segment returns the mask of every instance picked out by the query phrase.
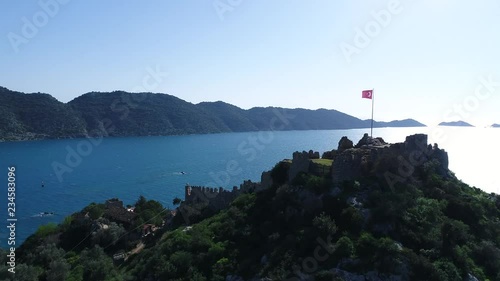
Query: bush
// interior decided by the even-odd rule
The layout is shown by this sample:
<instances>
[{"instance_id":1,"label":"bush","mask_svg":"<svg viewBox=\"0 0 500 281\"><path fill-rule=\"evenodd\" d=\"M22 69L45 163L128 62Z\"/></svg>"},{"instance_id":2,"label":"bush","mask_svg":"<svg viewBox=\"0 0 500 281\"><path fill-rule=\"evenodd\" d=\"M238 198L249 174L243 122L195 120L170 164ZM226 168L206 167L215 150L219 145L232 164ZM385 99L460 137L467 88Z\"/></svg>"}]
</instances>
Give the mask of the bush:
<instances>
[{"instance_id":1,"label":"bush","mask_svg":"<svg viewBox=\"0 0 500 281\"><path fill-rule=\"evenodd\" d=\"M333 273L329 271L324 270L315 274L314 280L317 281L330 281L334 280L334 275Z\"/></svg>"},{"instance_id":2,"label":"bush","mask_svg":"<svg viewBox=\"0 0 500 281\"><path fill-rule=\"evenodd\" d=\"M336 249L335 254L340 258L351 258L354 254L355 247L352 241L349 237L345 236L342 236L336 243Z\"/></svg>"},{"instance_id":3,"label":"bush","mask_svg":"<svg viewBox=\"0 0 500 281\"><path fill-rule=\"evenodd\" d=\"M180 273L185 273L191 265L192 261L193 258L191 253L184 251L177 251L171 255L169 261L177 268L177 272Z\"/></svg>"},{"instance_id":4,"label":"bush","mask_svg":"<svg viewBox=\"0 0 500 281\"><path fill-rule=\"evenodd\" d=\"M321 231L323 235L334 235L337 231L337 227L334 220L329 216L324 213L321 214L313 219L313 224L317 229Z\"/></svg>"},{"instance_id":5,"label":"bush","mask_svg":"<svg viewBox=\"0 0 500 281\"><path fill-rule=\"evenodd\" d=\"M350 206L341 211L341 215L339 221L339 226L342 230L346 230L356 235L358 235L361 231L363 227L364 222L364 218L362 214L358 209L351 206Z\"/></svg>"},{"instance_id":6,"label":"bush","mask_svg":"<svg viewBox=\"0 0 500 281\"><path fill-rule=\"evenodd\" d=\"M81 256L81 264L84 268L83 273L83 280L107 280L112 277L117 277L118 275L114 267L112 259L105 254L103 248L96 246L91 249L82 251Z\"/></svg>"},{"instance_id":7,"label":"bush","mask_svg":"<svg viewBox=\"0 0 500 281\"><path fill-rule=\"evenodd\" d=\"M356 250L356 255L359 257L374 257L377 249L377 240L369 233L363 232L358 240Z\"/></svg>"},{"instance_id":8,"label":"bush","mask_svg":"<svg viewBox=\"0 0 500 281\"><path fill-rule=\"evenodd\" d=\"M281 162L279 162L279 163L275 165L271 171L271 177L273 181L273 185L280 186L288 182L289 163Z\"/></svg>"},{"instance_id":9,"label":"bush","mask_svg":"<svg viewBox=\"0 0 500 281\"><path fill-rule=\"evenodd\" d=\"M500 272L500 249L497 248L493 242L489 241L483 241L473 249L473 256L479 265L482 265L484 268L486 273L490 276L497 276Z\"/></svg>"},{"instance_id":10,"label":"bush","mask_svg":"<svg viewBox=\"0 0 500 281\"><path fill-rule=\"evenodd\" d=\"M64 259L61 258L51 261L49 267L50 268L47 272L47 281L62 281L67 280L67 278L70 272L71 267L70 266Z\"/></svg>"},{"instance_id":11,"label":"bush","mask_svg":"<svg viewBox=\"0 0 500 281\"><path fill-rule=\"evenodd\" d=\"M106 205L102 204L91 203L90 205L83 209L83 213L88 213L91 219L95 220L99 218L104 214L105 210L105 206Z\"/></svg>"},{"instance_id":12,"label":"bush","mask_svg":"<svg viewBox=\"0 0 500 281\"><path fill-rule=\"evenodd\" d=\"M44 238L52 234L54 234L59 231L57 224L53 223L48 223L48 224L40 226L36 232L36 235L40 238Z\"/></svg>"},{"instance_id":13,"label":"bush","mask_svg":"<svg viewBox=\"0 0 500 281\"><path fill-rule=\"evenodd\" d=\"M442 281L449 281L460 280L462 279L459 273L459 272L453 263L449 261L445 260L441 260L434 262L434 266L438 272L439 278Z\"/></svg>"}]
</instances>

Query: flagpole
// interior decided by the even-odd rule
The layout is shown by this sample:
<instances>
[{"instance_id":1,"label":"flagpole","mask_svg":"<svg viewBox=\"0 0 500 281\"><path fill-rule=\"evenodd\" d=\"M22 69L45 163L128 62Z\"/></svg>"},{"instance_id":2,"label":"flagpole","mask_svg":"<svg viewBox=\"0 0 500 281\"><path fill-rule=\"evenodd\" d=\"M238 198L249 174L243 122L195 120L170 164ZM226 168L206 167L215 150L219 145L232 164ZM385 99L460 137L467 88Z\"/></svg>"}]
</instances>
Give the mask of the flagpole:
<instances>
[{"instance_id":1,"label":"flagpole","mask_svg":"<svg viewBox=\"0 0 500 281\"><path fill-rule=\"evenodd\" d=\"M373 138L373 130L374 114L374 87L372 90L372 113L371 128L371 135L370 133L372 140Z\"/></svg>"}]
</instances>

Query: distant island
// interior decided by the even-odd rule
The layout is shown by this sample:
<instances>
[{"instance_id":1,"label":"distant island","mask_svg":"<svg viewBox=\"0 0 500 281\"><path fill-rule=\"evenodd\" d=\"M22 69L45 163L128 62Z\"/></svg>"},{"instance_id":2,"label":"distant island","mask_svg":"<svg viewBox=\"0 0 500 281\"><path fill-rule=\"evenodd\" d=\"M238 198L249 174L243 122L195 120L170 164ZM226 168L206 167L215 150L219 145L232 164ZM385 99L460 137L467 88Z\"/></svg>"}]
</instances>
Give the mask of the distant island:
<instances>
[{"instance_id":1,"label":"distant island","mask_svg":"<svg viewBox=\"0 0 500 281\"><path fill-rule=\"evenodd\" d=\"M370 128L371 120L363 120L335 110L321 109L316 110L269 107L257 107L246 110L224 102L204 102L197 104L190 103L171 95L148 93L132 93L117 91L107 93L93 92L84 94L65 104L48 94L38 93L27 94L0 87L0 140L24 140L93 137L99 136L154 136L259 131L318 130ZM382 122L374 121L374 127L420 127L425 125L412 119L401 120L401 121Z\"/></svg>"},{"instance_id":2,"label":"distant island","mask_svg":"<svg viewBox=\"0 0 500 281\"><path fill-rule=\"evenodd\" d=\"M500 124L494 124L490 126L493 128L500 128Z\"/></svg>"},{"instance_id":3,"label":"distant island","mask_svg":"<svg viewBox=\"0 0 500 281\"><path fill-rule=\"evenodd\" d=\"M447 126L464 127L474 127L474 126L466 122L462 121L454 121L450 122L442 122L438 125L441 126Z\"/></svg>"}]
</instances>

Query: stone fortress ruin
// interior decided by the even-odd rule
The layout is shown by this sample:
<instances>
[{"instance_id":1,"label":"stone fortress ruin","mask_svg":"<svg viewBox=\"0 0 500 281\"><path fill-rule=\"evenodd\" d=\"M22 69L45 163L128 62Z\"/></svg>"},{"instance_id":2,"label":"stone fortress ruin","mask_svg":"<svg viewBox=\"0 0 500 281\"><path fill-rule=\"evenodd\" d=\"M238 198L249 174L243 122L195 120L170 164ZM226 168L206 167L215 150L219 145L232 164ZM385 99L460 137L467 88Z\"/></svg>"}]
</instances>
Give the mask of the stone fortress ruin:
<instances>
[{"instance_id":1,"label":"stone fortress ruin","mask_svg":"<svg viewBox=\"0 0 500 281\"><path fill-rule=\"evenodd\" d=\"M387 178L387 173L391 173L392 177L403 179L410 176L413 171L425 163L434 162L438 167L438 173L444 176L449 175L447 153L436 145L428 145L428 137L424 134L409 135L403 143L388 144L381 138L371 138L367 134L355 145L346 137L342 137L338 144L338 148L330 151L324 152L321 157L318 152L311 151L295 152L292 159L286 159L280 162L287 166L289 183L300 173L307 173L324 177L330 177L334 185L339 186L342 182L353 180L371 174ZM219 210L227 207L239 195L245 193L259 192L272 186L271 170L262 173L260 182L245 181L238 187L234 186L231 191L221 187L217 188L185 185L185 204L208 207L214 210ZM323 159L324 163L316 161Z\"/></svg>"}]
</instances>

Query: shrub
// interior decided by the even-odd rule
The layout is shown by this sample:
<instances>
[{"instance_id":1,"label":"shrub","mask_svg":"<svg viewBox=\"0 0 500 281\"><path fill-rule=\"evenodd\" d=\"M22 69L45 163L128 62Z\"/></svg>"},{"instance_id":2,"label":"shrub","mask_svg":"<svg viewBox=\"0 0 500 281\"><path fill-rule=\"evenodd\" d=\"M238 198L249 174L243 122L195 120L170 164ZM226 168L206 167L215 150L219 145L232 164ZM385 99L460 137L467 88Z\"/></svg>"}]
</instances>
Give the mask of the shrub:
<instances>
[{"instance_id":1,"label":"shrub","mask_svg":"<svg viewBox=\"0 0 500 281\"><path fill-rule=\"evenodd\" d=\"M449 261L445 260L440 260L433 263L433 264L437 271L439 276L439 279L443 281L450 281L459 280L463 279L460 276L459 272L453 263Z\"/></svg>"},{"instance_id":2,"label":"shrub","mask_svg":"<svg viewBox=\"0 0 500 281\"><path fill-rule=\"evenodd\" d=\"M280 186L288 182L288 176L289 164L284 162L279 162L279 163L275 165L273 169L271 171L271 176L274 185Z\"/></svg>"},{"instance_id":3,"label":"shrub","mask_svg":"<svg viewBox=\"0 0 500 281\"><path fill-rule=\"evenodd\" d=\"M36 235L41 238L43 238L47 237L47 236L55 233L58 231L58 227L57 224L53 223L48 223L48 224L40 226L36 232Z\"/></svg>"},{"instance_id":4,"label":"shrub","mask_svg":"<svg viewBox=\"0 0 500 281\"><path fill-rule=\"evenodd\" d=\"M328 235L334 235L337 231L337 227L334 220L329 216L324 213L321 214L313 219L313 225L323 233L323 234Z\"/></svg>"},{"instance_id":5,"label":"shrub","mask_svg":"<svg viewBox=\"0 0 500 281\"><path fill-rule=\"evenodd\" d=\"M323 270L324 271L319 271L319 272L315 274L314 280L317 281L330 281L334 280L334 275L333 273L329 271Z\"/></svg>"},{"instance_id":6,"label":"shrub","mask_svg":"<svg viewBox=\"0 0 500 281\"><path fill-rule=\"evenodd\" d=\"M355 247L352 241L349 237L345 236L342 236L336 243L336 247L335 254L340 258L351 258L354 254Z\"/></svg>"}]
</instances>

